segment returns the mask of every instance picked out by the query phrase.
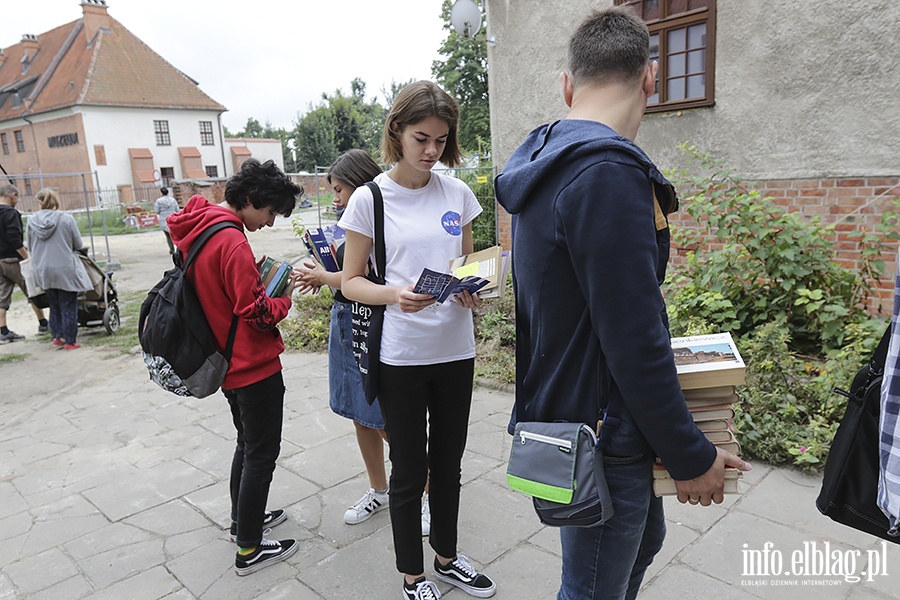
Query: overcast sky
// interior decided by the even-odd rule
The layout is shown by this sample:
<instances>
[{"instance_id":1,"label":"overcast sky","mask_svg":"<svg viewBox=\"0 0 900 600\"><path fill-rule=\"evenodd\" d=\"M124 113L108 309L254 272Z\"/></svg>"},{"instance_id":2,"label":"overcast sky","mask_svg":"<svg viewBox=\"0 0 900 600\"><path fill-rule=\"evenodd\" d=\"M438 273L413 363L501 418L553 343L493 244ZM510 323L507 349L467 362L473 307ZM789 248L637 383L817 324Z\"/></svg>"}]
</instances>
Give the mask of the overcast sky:
<instances>
[{"instance_id":1,"label":"overcast sky","mask_svg":"<svg viewBox=\"0 0 900 600\"><path fill-rule=\"evenodd\" d=\"M298 113L305 113L310 102L317 103L324 91L330 93L339 88L348 94L352 78L359 77L366 81L368 98L377 96L383 104L382 88L387 89L392 80L431 79L431 62L440 58L437 51L446 34L440 18L441 0L248 0L232 2L205 0L107 0L110 15L180 70L198 82L201 89L229 109L223 116L223 124L232 131L241 131L249 117L290 129ZM3 0L0 15L0 47L6 48L19 42L23 34L38 35L81 17L80 0Z\"/></svg>"}]
</instances>

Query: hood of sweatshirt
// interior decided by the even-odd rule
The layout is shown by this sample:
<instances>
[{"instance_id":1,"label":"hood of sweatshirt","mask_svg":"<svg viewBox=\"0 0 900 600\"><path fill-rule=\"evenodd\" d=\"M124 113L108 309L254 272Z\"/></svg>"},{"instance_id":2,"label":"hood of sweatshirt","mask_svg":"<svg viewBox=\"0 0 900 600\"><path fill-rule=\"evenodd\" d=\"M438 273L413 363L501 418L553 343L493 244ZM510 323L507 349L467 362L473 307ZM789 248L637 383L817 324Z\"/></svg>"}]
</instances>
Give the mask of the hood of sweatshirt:
<instances>
[{"instance_id":1,"label":"hood of sweatshirt","mask_svg":"<svg viewBox=\"0 0 900 600\"><path fill-rule=\"evenodd\" d=\"M194 195L182 210L168 217L167 221L173 241L185 256L188 253L192 244L206 228L216 223L227 221L234 223L244 231L242 220L233 211L210 202L204 196Z\"/></svg>"},{"instance_id":2,"label":"hood of sweatshirt","mask_svg":"<svg viewBox=\"0 0 900 600\"><path fill-rule=\"evenodd\" d=\"M668 183L646 155L634 142L618 134L608 126L594 121L578 120L562 120L539 127L532 131L523 143L512 155L495 182L497 200L510 214L520 213L531 197L534 190L549 179L560 179L574 176L577 170L572 168L582 159L589 160L602 150L619 150L630 155L648 170L651 179L662 184ZM565 165L565 172L558 168Z\"/></svg>"},{"instance_id":3,"label":"hood of sweatshirt","mask_svg":"<svg viewBox=\"0 0 900 600\"><path fill-rule=\"evenodd\" d=\"M56 230L63 213L57 210L44 209L29 217L29 226L33 235L38 239L45 240L51 237Z\"/></svg>"}]
</instances>

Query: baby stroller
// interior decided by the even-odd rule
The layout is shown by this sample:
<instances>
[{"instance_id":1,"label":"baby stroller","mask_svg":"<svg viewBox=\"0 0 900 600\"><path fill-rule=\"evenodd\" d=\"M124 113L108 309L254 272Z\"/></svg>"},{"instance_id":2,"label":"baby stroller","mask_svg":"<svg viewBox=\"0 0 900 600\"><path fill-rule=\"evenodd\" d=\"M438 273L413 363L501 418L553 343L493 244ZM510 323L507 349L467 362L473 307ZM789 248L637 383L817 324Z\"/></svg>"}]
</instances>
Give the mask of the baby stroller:
<instances>
[{"instance_id":1,"label":"baby stroller","mask_svg":"<svg viewBox=\"0 0 900 600\"><path fill-rule=\"evenodd\" d=\"M88 255L86 250L82 250L77 253L84 265L93 287L90 291L79 293L77 313L79 327L102 325L109 334L115 333L120 327L120 317L117 299L117 292L112 282L113 271L104 271L101 266Z\"/></svg>"}]
</instances>

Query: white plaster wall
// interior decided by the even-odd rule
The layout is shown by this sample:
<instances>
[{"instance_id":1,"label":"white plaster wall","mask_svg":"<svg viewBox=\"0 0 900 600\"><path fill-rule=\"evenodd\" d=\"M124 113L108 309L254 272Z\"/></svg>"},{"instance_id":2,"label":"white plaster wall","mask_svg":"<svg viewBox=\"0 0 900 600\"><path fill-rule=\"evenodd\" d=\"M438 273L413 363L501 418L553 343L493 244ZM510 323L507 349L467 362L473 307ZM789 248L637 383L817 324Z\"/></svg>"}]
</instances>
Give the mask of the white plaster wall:
<instances>
[{"instance_id":1,"label":"white plaster wall","mask_svg":"<svg viewBox=\"0 0 900 600\"><path fill-rule=\"evenodd\" d=\"M176 179L183 177L178 147L196 147L201 153L203 166L216 165L220 176L224 174L220 131L216 111L124 108L86 106L75 109L83 115L86 143L92 169L97 169L101 188L110 188L119 185L132 185L132 178L129 148L148 148L153 155L154 168L173 167ZM155 141L153 120L169 120L171 146L157 146ZM199 121L212 121L215 146L201 145ZM107 166L97 166L93 147L100 143L105 147Z\"/></svg>"},{"instance_id":2,"label":"white plaster wall","mask_svg":"<svg viewBox=\"0 0 900 600\"><path fill-rule=\"evenodd\" d=\"M753 178L785 178L896 175L900 170L900 74L892 50L900 17L900 3L887 0L848 2L841 0L717 0L715 107L646 116L637 140L661 167L675 167L682 161L675 147L686 139L722 157L744 175ZM497 164L502 165L532 127L566 115L556 75L564 68L567 38L591 9L612 5L611 1L488 0L489 34L497 37L497 45L489 49L492 138Z\"/></svg>"}]
</instances>

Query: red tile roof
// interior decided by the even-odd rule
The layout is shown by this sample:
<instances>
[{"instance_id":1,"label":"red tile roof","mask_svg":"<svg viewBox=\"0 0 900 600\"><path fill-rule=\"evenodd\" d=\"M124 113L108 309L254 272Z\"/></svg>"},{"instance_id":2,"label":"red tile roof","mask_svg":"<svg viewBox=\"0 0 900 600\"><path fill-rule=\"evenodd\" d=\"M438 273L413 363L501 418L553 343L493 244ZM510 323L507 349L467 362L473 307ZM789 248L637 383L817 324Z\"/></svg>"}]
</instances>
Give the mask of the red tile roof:
<instances>
[{"instance_id":1,"label":"red tile roof","mask_svg":"<svg viewBox=\"0 0 900 600\"><path fill-rule=\"evenodd\" d=\"M27 115L78 105L193 109L225 111L225 107L205 94L194 81L165 60L112 17L101 10L99 27L92 39L88 39L85 17L37 36L38 48L34 51L34 42L26 40L2 50L0 66L0 122L21 116L27 107ZM18 91L23 102L16 107L13 91ZM23 74L23 58L31 63Z\"/></svg>"}]
</instances>

